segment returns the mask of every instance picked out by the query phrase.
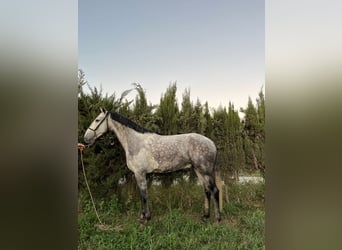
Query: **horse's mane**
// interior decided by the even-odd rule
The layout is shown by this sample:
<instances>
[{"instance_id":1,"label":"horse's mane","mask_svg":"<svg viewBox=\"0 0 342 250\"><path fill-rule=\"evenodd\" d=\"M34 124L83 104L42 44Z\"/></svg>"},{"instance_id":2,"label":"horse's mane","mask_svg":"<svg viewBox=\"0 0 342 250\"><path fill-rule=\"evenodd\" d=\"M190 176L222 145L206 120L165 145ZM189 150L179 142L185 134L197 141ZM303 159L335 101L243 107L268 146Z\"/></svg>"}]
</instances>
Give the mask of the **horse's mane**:
<instances>
[{"instance_id":1,"label":"horse's mane","mask_svg":"<svg viewBox=\"0 0 342 250\"><path fill-rule=\"evenodd\" d=\"M123 116L119 114L114 112L110 112L110 115L112 119L116 121L125 126L135 130L136 131L140 133L155 133L145 128L140 126L134 122Z\"/></svg>"}]
</instances>

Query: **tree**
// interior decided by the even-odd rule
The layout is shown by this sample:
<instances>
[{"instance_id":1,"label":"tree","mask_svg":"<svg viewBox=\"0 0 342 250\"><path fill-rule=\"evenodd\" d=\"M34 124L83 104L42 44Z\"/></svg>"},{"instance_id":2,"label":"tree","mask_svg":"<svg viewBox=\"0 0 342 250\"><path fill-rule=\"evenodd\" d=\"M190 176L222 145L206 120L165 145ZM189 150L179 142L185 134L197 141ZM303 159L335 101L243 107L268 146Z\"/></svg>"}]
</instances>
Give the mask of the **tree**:
<instances>
[{"instance_id":1,"label":"tree","mask_svg":"<svg viewBox=\"0 0 342 250\"><path fill-rule=\"evenodd\" d=\"M265 99L262 88L256 101L257 107L254 106L252 101L250 97L249 98L247 108L240 110L245 113L244 126L244 146L246 158L246 165L251 169L258 169L265 176L265 169L266 169L264 156L265 138Z\"/></svg>"},{"instance_id":2,"label":"tree","mask_svg":"<svg viewBox=\"0 0 342 250\"><path fill-rule=\"evenodd\" d=\"M230 170L228 164L229 161L228 156L229 156L228 149L228 136L227 121L228 117L227 110L221 106L219 106L218 109L214 110L213 114L212 125L213 123L212 139L215 143L217 148L217 159L216 164L218 168L219 168L221 173L221 177L225 180L228 180L228 177L231 171Z\"/></svg>"},{"instance_id":3,"label":"tree","mask_svg":"<svg viewBox=\"0 0 342 250\"><path fill-rule=\"evenodd\" d=\"M258 167L264 176L265 174L266 169L265 158L265 96L262 88L259 93L259 98L257 98L256 103L257 101L258 121L258 134L256 142L256 150L255 148L256 153L256 157L258 160Z\"/></svg>"},{"instance_id":4,"label":"tree","mask_svg":"<svg viewBox=\"0 0 342 250\"><path fill-rule=\"evenodd\" d=\"M194 131L200 134L204 134L205 130L205 120L203 112L203 108L201 103L199 99L197 99L196 104L194 107L194 117L193 121L194 125Z\"/></svg>"},{"instance_id":5,"label":"tree","mask_svg":"<svg viewBox=\"0 0 342 250\"><path fill-rule=\"evenodd\" d=\"M156 112L157 117L158 116L157 120L159 127L159 132L162 134L168 135L177 134L178 130L177 126L178 122L179 111L176 96L177 87L175 82L174 84L170 84L165 93L161 98L160 100L160 104Z\"/></svg>"},{"instance_id":6,"label":"tree","mask_svg":"<svg viewBox=\"0 0 342 250\"><path fill-rule=\"evenodd\" d=\"M192 129L191 123L192 121L193 111L194 109L193 104L190 99L190 89L185 89L185 90L182 96L181 110L179 116L179 125L178 123L179 130L178 128L179 133L186 133L193 132Z\"/></svg>"},{"instance_id":7,"label":"tree","mask_svg":"<svg viewBox=\"0 0 342 250\"><path fill-rule=\"evenodd\" d=\"M213 139L213 124L212 118L209 111L208 102L205 102L204 107L204 112L203 116L204 118L203 123L204 121L205 125L204 135L208 137L209 138Z\"/></svg>"},{"instance_id":8,"label":"tree","mask_svg":"<svg viewBox=\"0 0 342 250\"><path fill-rule=\"evenodd\" d=\"M249 138L253 139L253 143L258 131L258 123L259 125L258 118L257 110L255 107L250 97L249 96L247 107L243 112L245 113L245 121L244 126L245 124L245 130Z\"/></svg>"},{"instance_id":9,"label":"tree","mask_svg":"<svg viewBox=\"0 0 342 250\"><path fill-rule=\"evenodd\" d=\"M133 111L132 113L133 117L131 117L137 124L151 130L152 131L157 131L158 127L155 125L155 121L152 114L152 110L156 107L155 106L147 104L146 94L145 91L140 84L134 83L135 89L138 93L139 94L135 97L135 101L133 107Z\"/></svg>"},{"instance_id":10,"label":"tree","mask_svg":"<svg viewBox=\"0 0 342 250\"><path fill-rule=\"evenodd\" d=\"M229 169L233 172L236 180L238 180L239 173L245 166L245 155L243 147L242 130L242 126L239 115L238 116L238 111L234 109L234 105L230 102L229 102L227 122L227 133L228 141L227 139L228 147L228 165Z\"/></svg>"},{"instance_id":11,"label":"tree","mask_svg":"<svg viewBox=\"0 0 342 250\"><path fill-rule=\"evenodd\" d=\"M78 72L78 94L79 94L84 90L82 89L84 85L88 84L87 80L86 82L85 74L82 69L79 69Z\"/></svg>"}]
</instances>

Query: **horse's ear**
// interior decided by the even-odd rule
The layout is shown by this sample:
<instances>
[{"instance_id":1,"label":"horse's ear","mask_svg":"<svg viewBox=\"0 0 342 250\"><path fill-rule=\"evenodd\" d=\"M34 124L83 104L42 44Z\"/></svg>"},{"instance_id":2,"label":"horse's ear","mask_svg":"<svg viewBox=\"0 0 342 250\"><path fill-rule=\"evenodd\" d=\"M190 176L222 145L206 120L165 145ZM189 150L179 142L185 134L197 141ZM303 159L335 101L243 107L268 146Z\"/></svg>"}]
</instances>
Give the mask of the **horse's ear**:
<instances>
[{"instance_id":1,"label":"horse's ear","mask_svg":"<svg viewBox=\"0 0 342 250\"><path fill-rule=\"evenodd\" d=\"M100 109L101 113L104 113L104 111L101 106Z\"/></svg>"}]
</instances>

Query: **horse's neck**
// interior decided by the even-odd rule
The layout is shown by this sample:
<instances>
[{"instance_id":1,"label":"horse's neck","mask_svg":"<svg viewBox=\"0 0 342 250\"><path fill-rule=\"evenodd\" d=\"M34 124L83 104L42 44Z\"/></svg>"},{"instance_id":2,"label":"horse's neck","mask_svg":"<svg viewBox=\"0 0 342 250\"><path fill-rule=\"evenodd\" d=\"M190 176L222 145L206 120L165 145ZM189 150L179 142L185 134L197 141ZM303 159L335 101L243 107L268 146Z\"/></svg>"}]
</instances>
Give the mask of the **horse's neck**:
<instances>
[{"instance_id":1,"label":"horse's neck","mask_svg":"<svg viewBox=\"0 0 342 250\"><path fill-rule=\"evenodd\" d=\"M126 152L128 152L128 138L133 136L135 135L135 131L131 130L133 129L128 128L120 123L112 119L110 119L109 126L111 130L115 133L118 139Z\"/></svg>"}]
</instances>

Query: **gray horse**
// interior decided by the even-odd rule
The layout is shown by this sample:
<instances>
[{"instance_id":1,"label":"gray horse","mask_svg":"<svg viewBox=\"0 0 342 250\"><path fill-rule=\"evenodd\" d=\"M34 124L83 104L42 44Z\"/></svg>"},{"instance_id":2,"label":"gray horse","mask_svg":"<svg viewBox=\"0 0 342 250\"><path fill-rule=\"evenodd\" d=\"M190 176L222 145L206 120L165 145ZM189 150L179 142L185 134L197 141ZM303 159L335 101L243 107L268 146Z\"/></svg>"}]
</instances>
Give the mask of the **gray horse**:
<instances>
[{"instance_id":1,"label":"gray horse","mask_svg":"<svg viewBox=\"0 0 342 250\"><path fill-rule=\"evenodd\" d=\"M128 119L116 113L105 111L101 109L101 113L97 116L85 133L84 140L87 144L93 144L97 138L109 130L114 132L124 149L126 154L127 167L134 173L140 191L141 201L141 214L140 219L145 221L151 218L147 200L147 188L146 173L159 173L176 171L187 167L192 166L204 188L205 194L205 211L203 218L209 218L210 214L210 200L212 195L214 197L215 215L216 220L220 221L219 191L214 180L221 181L217 174L215 177L215 164L217 152L215 144L208 138L199 134L194 133L164 136L165 135L159 135L141 127Z\"/></svg>"}]
</instances>

